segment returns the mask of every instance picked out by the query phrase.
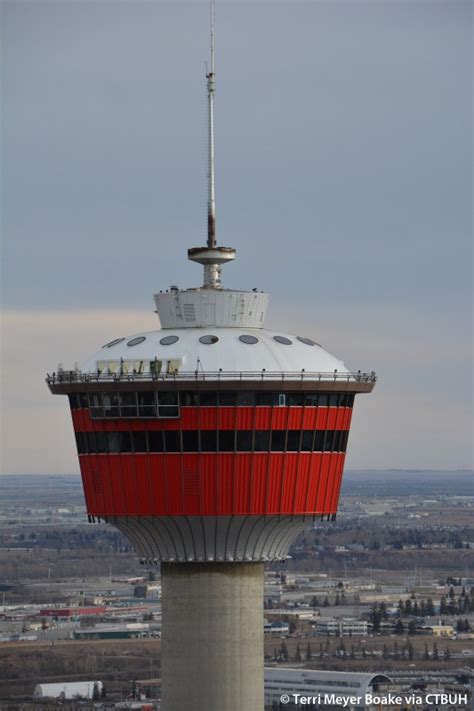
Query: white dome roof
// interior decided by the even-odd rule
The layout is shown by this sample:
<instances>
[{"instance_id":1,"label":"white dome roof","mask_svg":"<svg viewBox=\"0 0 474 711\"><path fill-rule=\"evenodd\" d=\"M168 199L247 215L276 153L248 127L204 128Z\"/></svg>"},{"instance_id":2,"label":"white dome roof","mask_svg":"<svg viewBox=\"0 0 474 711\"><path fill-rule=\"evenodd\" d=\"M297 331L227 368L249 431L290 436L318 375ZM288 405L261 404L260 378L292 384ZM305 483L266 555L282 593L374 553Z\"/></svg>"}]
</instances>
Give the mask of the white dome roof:
<instances>
[{"instance_id":1,"label":"white dome roof","mask_svg":"<svg viewBox=\"0 0 474 711\"><path fill-rule=\"evenodd\" d=\"M265 370L269 372L302 372L333 373L336 369L340 374L348 372L343 362L326 351L319 345L308 339L260 328L229 328L210 327L206 328L176 328L139 333L115 340L106 345L80 365L80 371L87 373L97 372L98 363L114 361L157 361L178 361L180 372L210 372L223 371L252 372ZM208 343L202 342L206 336L213 336L219 340ZM251 338L242 340L246 336Z\"/></svg>"}]
</instances>

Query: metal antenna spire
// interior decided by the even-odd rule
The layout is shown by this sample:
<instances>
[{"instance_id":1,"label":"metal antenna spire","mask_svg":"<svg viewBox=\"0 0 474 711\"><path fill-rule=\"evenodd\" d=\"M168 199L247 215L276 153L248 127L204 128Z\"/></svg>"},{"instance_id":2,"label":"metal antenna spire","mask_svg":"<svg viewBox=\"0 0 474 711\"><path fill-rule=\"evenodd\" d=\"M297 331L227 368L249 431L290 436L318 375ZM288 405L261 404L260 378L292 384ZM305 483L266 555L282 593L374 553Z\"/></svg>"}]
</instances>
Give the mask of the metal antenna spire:
<instances>
[{"instance_id":1,"label":"metal antenna spire","mask_svg":"<svg viewBox=\"0 0 474 711\"><path fill-rule=\"evenodd\" d=\"M216 247L216 223L215 200L215 157L214 134L214 104L215 82L215 47L214 24L214 0L210 0L210 33L211 55L210 72L207 73L208 124L208 217L207 244L210 249Z\"/></svg>"},{"instance_id":2,"label":"metal antenna spire","mask_svg":"<svg viewBox=\"0 0 474 711\"><path fill-rule=\"evenodd\" d=\"M208 152L207 179L208 183L207 208L207 247L195 247L188 250L188 258L203 265L204 269L204 279L203 288L210 289L221 289L221 271L223 265L235 259L235 249L228 247L216 247L216 215L215 192L215 157L214 134L214 104L215 82L215 35L214 28L215 4L214 0L210 0L210 72L206 68L207 88L208 128Z\"/></svg>"}]
</instances>

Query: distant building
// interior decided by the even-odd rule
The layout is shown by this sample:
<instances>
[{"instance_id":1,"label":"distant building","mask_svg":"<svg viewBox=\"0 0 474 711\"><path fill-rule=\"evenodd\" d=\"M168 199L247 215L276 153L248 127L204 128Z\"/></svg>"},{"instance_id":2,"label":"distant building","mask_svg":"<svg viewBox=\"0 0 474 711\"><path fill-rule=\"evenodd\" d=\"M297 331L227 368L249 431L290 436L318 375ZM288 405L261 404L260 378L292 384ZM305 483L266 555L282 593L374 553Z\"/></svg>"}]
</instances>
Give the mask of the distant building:
<instances>
[{"instance_id":1,"label":"distant building","mask_svg":"<svg viewBox=\"0 0 474 711\"><path fill-rule=\"evenodd\" d=\"M279 621L272 622L264 620L264 633L266 634L289 635L289 624L286 622L277 622Z\"/></svg>"},{"instance_id":2,"label":"distant building","mask_svg":"<svg viewBox=\"0 0 474 711\"><path fill-rule=\"evenodd\" d=\"M316 633L320 635L333 636L366 636L368 633L368 625L367 621L357 620L353 618L344 618L325 617L317 619L315 626Z\"/></svg>"},{"instance_id":3,"label":"distant building","mask_svg":"<svg viewBox=\"0 0 474 711\"><path fill-rule=\"evenodd\" d=\"M74 699L78 697L89 699L93 698L95 684L99 694L102 690L103 685L101 681L86 681L82 682L65 682L49 684L37 684L33 694L34 698L55 698Z\"/></svg>"},{"instance_id":4,"label":"distant building","mask_svg":"<svg viewBox=\"0 0 474 711\"><path fill-rule=\"evenodd\" d=\"M341 706L341 702L331 704L331 697L334 696L349 701L344 707L347 711L369 711L374 707L365 705L365 698L367 694L380 693L388 690L392 680L385 675L381 674L325 671L277 667L273 668L265 668L265 704L271 706L274 702L279 703L283 695L289 696L291 704L293 699L293 694L299 694L303 696L314 697L320 696L321 702L317 708L323 708L327 706ZM350 703L350 699L360 699L360 703Z\"/></svg>"},{"instance_id":5,"label":"distant building","mask_svg":"<svg viewBox=\"0 0 474 711\"><path fill-rule=\"evenodd\" d=\"M47 608L40 610L40 616L44 617L63 618L70 618L88 615L101 615L108 611L109 607L101 606L78 607Z\"/></svg>"},{"instance_id":6,"label":"distant building","mask_svg":"<svg viewBox=\"0 0 474 711\"><path fill-rule=\"evenodd\" d=\"M420 631L423 634L429 634L438 637L452 637L454 634L454 626L447 624L434 624L422 627Z\"/></svg>"},{"instance_id":7,"label":"distant building","mask_svg":"<svg viewBox=\"0 0 474 711\"><path fill-rule=\"evenodd\" d=\"M76 630L72 630L71 636L73 640L96 639L121 639L142 638L150 636L150 629L148 624L128 626L130 625L114 626L94 627Z\"/></svg>"}]
</instances>

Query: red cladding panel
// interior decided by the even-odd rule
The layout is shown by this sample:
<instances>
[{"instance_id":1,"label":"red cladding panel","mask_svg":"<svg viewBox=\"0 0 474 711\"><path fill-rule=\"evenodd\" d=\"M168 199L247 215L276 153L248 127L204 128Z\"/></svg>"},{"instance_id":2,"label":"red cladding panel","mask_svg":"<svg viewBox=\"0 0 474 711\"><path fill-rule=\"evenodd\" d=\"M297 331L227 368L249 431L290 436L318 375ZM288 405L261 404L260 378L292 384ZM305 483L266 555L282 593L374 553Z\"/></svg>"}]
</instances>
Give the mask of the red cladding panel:
<instances>
[{"instance_id":1,"label":"red cladding panel","mask_svg":"<svg viewBox=\"0 0 474 711\"><path fill-rule=\"evenodd\" d=\"M284 471L284 463L285 455L281 452L268 454L268 461L266 481L265 501L266 505L264 511L269 514L277 512L281 510L281 499ZM251 511L255 513L256 511Z\"/></svg>"}]
</instances>

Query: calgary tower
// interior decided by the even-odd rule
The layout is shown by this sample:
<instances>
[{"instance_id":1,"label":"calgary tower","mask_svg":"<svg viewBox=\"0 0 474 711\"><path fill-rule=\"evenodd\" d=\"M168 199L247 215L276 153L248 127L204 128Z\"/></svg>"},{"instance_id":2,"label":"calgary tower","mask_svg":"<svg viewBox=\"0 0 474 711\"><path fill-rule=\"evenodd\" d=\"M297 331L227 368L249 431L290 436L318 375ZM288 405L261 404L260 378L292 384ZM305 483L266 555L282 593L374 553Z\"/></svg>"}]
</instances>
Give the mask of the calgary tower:
<instances>
[{"instance_id":1,"label":"calgary tower","mask_svg":"<svg viewBox=\"0 0 474 711\"><path fill-rule=\"evenodd\" d=\"M204 266L203 286L184 289L173 286L154 295L161 329L114 338L73 371L60 370L46 379L52 394L68 394L89 520L113 524L130 540L144 564L161 563L162 591L162 711L262 711L264 707L263 684L263 579L265 562L284 560L295 537L315 521L335 519L355 394L371 392L375 383L375 373L352 372L311 338L264 329L268 293L222 288L221 267L236 257L235 249L217 245L214 168L214 101L215 83L213 6L211 2L211 59L207 77L208 119L208 216L207 245L188 249L188 258Z\"/></svg>"}]
</instances>

